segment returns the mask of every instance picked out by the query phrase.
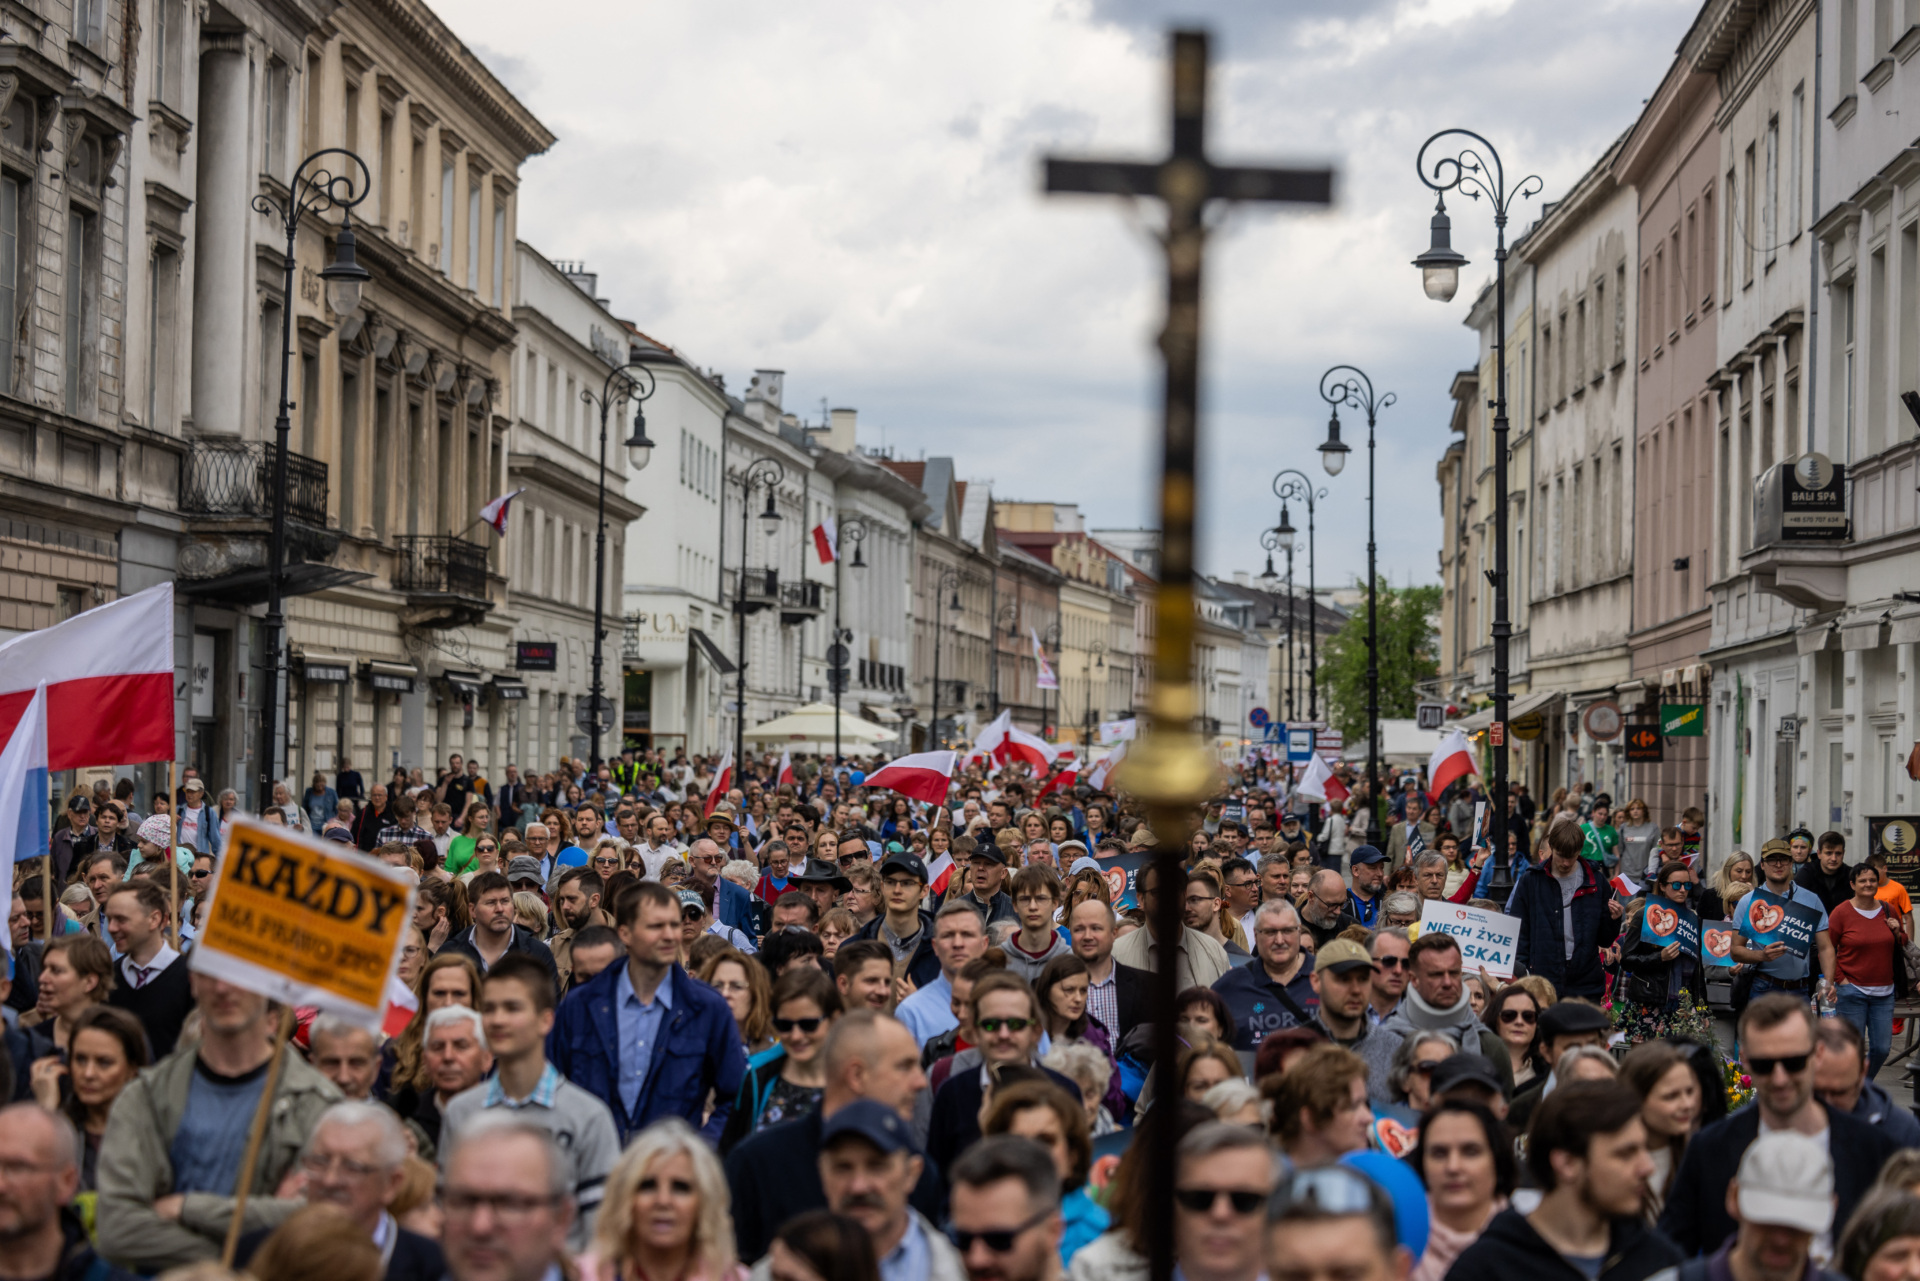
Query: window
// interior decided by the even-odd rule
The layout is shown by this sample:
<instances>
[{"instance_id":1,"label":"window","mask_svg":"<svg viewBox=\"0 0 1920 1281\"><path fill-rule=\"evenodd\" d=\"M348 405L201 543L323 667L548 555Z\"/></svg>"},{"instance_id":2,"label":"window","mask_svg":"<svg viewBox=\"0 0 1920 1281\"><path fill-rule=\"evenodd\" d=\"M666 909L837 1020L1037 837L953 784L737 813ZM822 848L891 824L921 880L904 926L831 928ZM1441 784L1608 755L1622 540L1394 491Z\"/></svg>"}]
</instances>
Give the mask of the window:
<instances>
[{"instance_id":1,"label":"window","mask_svg":"<svg viewBox=\"0 0 1920 1281\"><path fill-rule=\"evenodd\" d=\"M1569 358L1571 391L1579 394L1585 381L1589 337L1587 323L1587 301L1584 297L1575 302L1573 340L1569 348Z\"/></svg>"},{"instance_id":2,"label":"window","mask_svg":"<svg viewBox=\"0 0 1920 1281\"><path fill-rule=\"evenodd\" d=\"M104 27L104 0L74 0L73 9L74 30L73 39L98 53L101 49Z\"/></svg>"},{"instance_id":3,"label":"window","mask_svg":"<svg viewBox=\"0 0 1920 1281\"><path fill-rule=\"evenodd\" d=\"M1855 362L1855 322L1852 287L1850 283L1832 290L1840 341L1838 350L1834 394L1836 398L1835 418L1840 430L1839 451L1843 462L1851 464L1855 407L1854 384Z\"/></svg>"},{"instance_id":4,"label":"window","mask_svg":"<svg viewBox=\"0 0 1920 1281\"><path fill-rule=\"evenodd\" d=\"M443 158L441 182L440 212L441 238L438 257L438 265L442 273L450 277L453 264L453 242L455 226L455 167L451 158Z\"/></svg>"},{"instance_id":5,"label":"window","mask_svg":"<svg viewBox=\"0 0 1920 1281\"><path fill-rule=\"evenodd\" d=\"M1866 454L1876 454L1887 445L1887 283L1887 254L1884 246L1872 252L1869 259L1868 340L1866 387L1867 391Z\"/></svg>"},{"instance_id":6,"label":"window","mask_svg":"<svg viewBox=\"0 0 1920 1281\"><path fill-rule=\"evenodd\" d=\"M1776 260L1780 226L1779 211L1780 201L1779 178L1779 123L1777 117L1771 117L1768 123L1765 136L1765 163L1766 203L1763 222L1764 250L1767 264Z\"/></svg>"},{"instance_id":7,"label":"window","mask_svg":"<svg viewBox=\"0 0 1920 1281\"><path fill-rule=\"evenodd\" d=\"M359 517L357 488L361 448L360 380L358 363L343 366L340 397L340 455L339 512L340 527L345 533L356 534L359 528Z\"/></svg>"},{"instance_id":8,"label":"window","mask_svg":"<svg viewBox=\"0 0 1920 1281\"><path fill-rule=\"evenodd\" d=\"M376 383L374 403L374 427L376 432L374 458L376 464L372 472L372 524L375 537L384 541L388 533L388 492L392 474L404 474L403 470L396 470L391 462L384 468L378 465L383 451L382 442L392 441L396 450L404 447L404 440L395 429L392 391L390 382Z\"/></svg>"},{"instance_id":9,"label":"window","mask_svg":"<svg viewBox=\"0 0 1920 1281\"><path fill-rule=\"evenodd\" d=\"M153 99L171 105L176 105L181 95L180 50L181 29L184 24L179 0L155 0L155 45Z\"/></svg>"},{"instance_id":10,"label":"window","mask_svg":"<svg viewBox=\"0 0 1920 1281\"><path fill-rule=\"evenodd\" d=\"M1624 261L1616 265L1615 273L1612 350L1611 363L1618 366L1626 360L1625 341L1625 322L1626 312L1625 295L1627 287L1627 266Z\"/></svg>"},{"instance_id":11,"label":"window","mask_svg":"<svg viewBox=\"0 0 1920 1281\"><path fill-rule=\"evenodd\" d=\"M93 218L80 209L70 209L67 222L64 323L65 349L65 409L68 414L77 416L82 410L88 332L92 302L89 284L89 261L93 253Z\"/></svg>"},{"instance_id":12,"label":"window","mask_svg":"<svg viewBox=\"0 0 1920 1281\"><path fill-rule=\"evenodd\" d=\"M1654 297L1652 258L1643 261L1641 268L1640 308L1638 346L1641 363L1649 361L1654 343L1654 327L1651 320L1652 301Z\"/></svg>"},{"instance_id":13,"label":"window","mask_svg":"<svg viewBox=\"0 0 1920 1281\"><path fill-rule=\"evenodd\" d=\"M496 192L492 223L492 272L489 302L497 306L504 305L504 270L506 239L506 208L500 193Z\"/></svg>"},{"instance_id":14,"label":"window","mask_svg":"<svg viewBox=\"0 0 1920 1281\"><path fill-rule=\"evenodd\" d=\"M378 134L379 153L376 159L377 189L375 195L375 205L380 223L391 230L398 232L395 222L397 211L396 195L398 188L400 158L396 153L394 143L394 115L384 109L379 115Z\"/></svg>"},{"instance_id":15,"label":"window","mask_svg":"<svg viewBox=\"0 0 1920 1281\"><path fill-rule=\"evenodd\" d=\"M1597 380L1605 371L1609 364L1610 345L1605 336L1608 325L1608 315L1606 308L1607 280L1604 274L1596 276L1593 285L1592 330L1592 359L1591 376Z\"/></svg>"},{"instance_id":16,"label":"window","mask_svg":"<svg viewBox=\"0 0 1920 1281\"><path fill-rule=\"evenodd\" d=\"M280 368L280 345L283 339L280 302L276 299L269 299L263 303L260 320L260 348L259 397L260 419L263 432L271 432L277 414Z\"/></svg>"},{"instance_id":17,"label":"window","mask_svg":"<svg viewBox=\"0 0 1920 1281\"><path fill-rule=\"evenodd\" d=\"M175 425L176 390L175 373L175 335L178 322L178 299L181 258L174 250L162 246L155 251L150 269L149 292L149 331L147 424L155 430L171 433Z\"/></svg>"},{"instance_id":18,"label":"window","mask_svg":"<svg viewBox=\"0 0 1920 1281\"><path fill-rule=\"evenodd\" d=\"M320 149L322 145L321 93L322 89L321 60L317 55L309 54L304 65L305 109L302 125L303 151L308 154Z\"/></svg>"},{"instance_id":19,"label":"window","mask_svg":"<svg viewBox=\"0 0 1920 1281\"><path fill-rule=\"evenodd\" d=\"M1920 226L1910 224L1901 231L1899 269L1899 330L1897 338L1900 361L1898 386L1903 390L1920 387ZM1904 435L1906 419L1896 413Z\"/></svg>"},{"instance_id":20,"label":"window","mask_svg":"<svg viewBox=\"0 0 1920 1281\"><path fill-rule=\"evenodd\" d=\"M1802 160L1805 138L1805 82L1795 86L1791 97L1789 145L1789 183L1787 199L1789 239L1797 238L1803 230L1801 197L1802 185Z\"/></svg>"},{"instance_id":21,"label":"window","mask_svg":"<svg viewBox=\"0 0 1920 1281\"><path fill-rule=\"evenodd\" d=\"M278 59L268 62L266 73L262 126L263 149L262 158L263 169L270 175L279 175L283 167L284 135L287 126L290 68Z\"/></svg>"},{"instance_id":22,"label":"window","mask_svg":"<svg viewBox=\"0 0 1920 1281\"><path fill-rule=\"evenodd\" d=\"M13 385L14 344L17 328L20 249L19 238L21 208L23 200L23 184L10 176L0 175L0 390L11 392Z\"/></svg>"},{"instance_id":23,"label":"window","mask_svg":"<svg viewBox=\"0 0 1920 1281\"><path fill-rule=\"evenodd\" d=\"M1749 286L1753 281L1755 264L1756 210L1755 189L1757 160L1755 144L1749 143L1744 154L1742 177L1742 202L1740 228L1742 242L1742 283Z\"/></svg>"},{"instance_id":24,"label":"window","mask_svg":"<svg viewBox=\"0 0 1920 1281\"><path fill-rule=\"evenodd\" d=\"M1855 85L1859 77L1857 57L1858 43L1858 0L1839 0L1838 46L1837 51L1838 90L1835 101L1845 100L1856 93Z\"/></svg>"},{"instance_id":25,"label":"window","mask_svg":"<svg viewBox=\"0 0 1920 1281\"><path fill-rule=\"evenodd\" d=\"M1735 221L1738 204L1738 192L1735 179L1735 171L1730 168L1725 176L1727 196L1725 203L1726 233L1724 239L1724 264L1723 305L1730 300L1734 282L1734 248L1738 234Z\"/></svg>"},{"instance_id":26,"label":"window","mask_svg":"<svg viewBox=\"0 0 1920 1281\"><path fill-rule=\"evenodd\" d=\"M469 188L469 198L467 204L467 259L466 286L477 293L480 287L482 204L481 185L474 181Z\"/></svg>"},{"instance_id":27,"label":"window","mask_svg":"<svg viewBox=\"0 0 1920 1281\"><path fill-rule=\"evenodd\" d=\"M537 384L539 369L539 356L530 349L525 356L524 366L525 370L521 395L521 413L523 418L530 423L537 423Z\"/></svg>"},{"instance_id":28,"label":"window","mask_svg":"<svg viewBox=\"0 0 1920 1281\"><path fill-rule=\"evenodd\" d=\"M1698 284L1702 291L1701 296L1703 308L1711 304L1716 267L1713 238L1716 228L1714 216L1714 189L1710 184L1701 195L1701 221L1702 243L1699 260L1701 268Z\"/></svg>"},{"instance_id":29,"label":"window","mask_svg":"<svg viewBox=\"0 0 1920 1281\"><path fill-rule=\"evenodd\" d=\"M345 86L344 103L345 125L344 135L346 148L358 154L360 143L360 93L358 84L350 82Z\"/></svg>"}]
</instances>

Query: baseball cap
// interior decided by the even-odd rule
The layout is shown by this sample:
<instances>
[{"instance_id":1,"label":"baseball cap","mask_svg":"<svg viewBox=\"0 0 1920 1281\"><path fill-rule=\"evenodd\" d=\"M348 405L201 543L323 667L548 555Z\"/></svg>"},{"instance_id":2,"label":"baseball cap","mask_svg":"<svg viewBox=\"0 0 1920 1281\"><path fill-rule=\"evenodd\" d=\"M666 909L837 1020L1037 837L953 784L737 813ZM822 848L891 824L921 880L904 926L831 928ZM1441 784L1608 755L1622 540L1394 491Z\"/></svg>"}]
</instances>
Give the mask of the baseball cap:
<instances>
[{"instance_id":1,"label":"baseball cap","mask_svg":"<svg viewBox=\"0 0 1920 1281\"><path fill-rule=\"evenodd\" d=\"M985 861L1004 866L1006 862L1005 855L992 840L980 840L975 842L975 847L968 856L969 861Z\"/></svg>"},{"instance_id":2,"label":"baseball cap","mask_svg":"<svg viewBox=\"0 0 1920 1281\"><path fill-rule=\"evenodd\" d=\"M1762 861L1775 856L1788 858L1792 856L1791 847L1787 839L1773 838L1764 842L1761 847L1760 857Z\"/></svg>"},{"instance_id":3,"label":"baseball cap","mask_svg":"<svg viewBox=\"0 0 1920 1281\"><path fill-rule=\"evenodd\" d=\"M204 786L200 780L196 778L191 778L184 781L181 785L183 792L204 791Z\"/></svg>"},{"instance_id":4,"label":"baseball cap","mask_svg":"<svg viewBox=\"0 0 1920 1281\"><path fill-rule=\"evenodd\" d=\"M1386 856L1377 848L1369 844L1363 844L1354 849L1350 854L1349 858L1350 864L1376 864L1386 861Z\"/></svg>"},{"instance_id":5,"label":"baseball cap","mask_svg":"<svg viewBox=\"0 0 1920 1281\"><path fill-rule=\"evenodd\" d=\"M1336 973L1346 973L1358 968L1377 969L1377 965L1363 946L1349 939L1336 938L1322 945L1315 954L1314 974L1329 971Z\"/></svg>"},{"instance_id":6,"label":"baseball cap","mask_svg":"<svg viewBox=\"0 0 1920 1281\"><path fill-rule=\"evenodd\" d=\"M1782 1131L1760 1135L1745 1149L1737 1173L1737 1205L1743 1222L1787 1227L1817 1235L1830 1229L1834 1214L1834 1179L1832 1163L1824 1144L1798 1132Z\"/></svg>"},{"instance_id":7,"label":"baseball cap","mask_svg":"<svg viewBox=\"0 0 1920 1281\"><path fill-rule=\"evenodd\" d=\"M350 832L343 828L329 828L322 833L322 839L343 843L352 843L353 838Z\"/></svg>"},{"instance_id":8,"label":"baseball cap","mask_svg":"<svg viewBox=\"0 0 1920 1281\"><path fill-rule=\"evenodd\" d=\"M1470 1085L1483 1087L1504 1098L1505 1088L1491 1060L1482 1054L1470 1052L1459 1052L1445 1058L1432 1069L1430 1080L1430 1094L1437 1096L1459 1086Z\"/></svg>"},{"instance_id":9,"label":"baseball cap","mask_svg":"<svg viewBox=\"0 0 1920 1281\"><path fill-rule=\"evenodd\" d=\"M1061 861L1070 863L1080 858L1087 856L1087 847L1083 842L1076 839L1070 839L1059 844L1057 851L1058 856Z\"/></svg>"},{"instance_id":10,"label":"baseball cap","mask_svg":"<svg viewBox=\"0 0 1920 1281\"><path fill-rule=\"evenodd\" d=\"M878 873L884 879L888 873L896 871L905 872L924 884L928 883L930 879L926 865L918 856L905 852L891 854L881 865Z\"/></svg>"},{"instance_id":11,"label":"baseball cap","mask_svg":"<svg viewBox=\"0 0 1920 1281\"><path fill-rule=\"evenodd\" d=\"M681 890L677 895L679 905L683 911L689 907L698 909L703 915L706 911L706 906L702 898L697 892L690 890Z\"/></svg>"},{"instance_id":12,"label":"baseball cap","mask_svg":"<svg viewBox=\"0 0 1920 1281\"><path fill-rule=\"evenodd\" d=\"M541 878L541 867L538 859L530 855L514 855L508 862L507 874L509 882L522 879L528 879L538 882Z\"/></svg>"},{"instance_id":13,"label":"baseball cap","mask_svg":"<svg viewBox=\"0 0 1920 1281\"><path fill-rule=\"evenodd\" d=\"M882 1153L888 1155L902 1150L918 1155L919 1149L910 1129L895 1110L873 1099L858 1099L839 1109L826 1118L822 1126L820 1144L823 1149L845 1135L855 1135L870 1143Z\"/></svg>"}]
</instances>

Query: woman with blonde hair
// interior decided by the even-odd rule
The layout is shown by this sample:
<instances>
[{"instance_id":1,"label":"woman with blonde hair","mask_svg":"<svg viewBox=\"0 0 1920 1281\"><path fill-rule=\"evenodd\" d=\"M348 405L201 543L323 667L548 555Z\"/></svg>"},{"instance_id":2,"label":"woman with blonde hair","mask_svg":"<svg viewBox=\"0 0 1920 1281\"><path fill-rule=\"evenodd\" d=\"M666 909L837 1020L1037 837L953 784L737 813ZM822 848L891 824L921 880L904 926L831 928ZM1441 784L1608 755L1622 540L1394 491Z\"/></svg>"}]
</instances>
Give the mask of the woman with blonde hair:
<instances>
[{"instance_id":1,"label":"woman with blonde hair","mask_svg":"<svg viewBox=\"0 0 1920 1281\"><path fill-rule=\"evenodd\" d=\"M1756 886L1756 869L1753 857L1745 851L1735 850L1730 852L1713 878L1711 887L1702 894L1699 904L1699 915L1704 920L1726 920L1731 909Z\"/></svg>"},{"instance_id":2,"label":"woman with blonde hair","mask_svg":"<svg viewBox=\"0 0 1920 1281\"><path fill-rule=\"evenodd\" d=\"M680 1281L744 1281L748 1273L736 1259L728 1183L712 1147L684 1121L673 1117L649 1126L633 1138L607 1179L590 1250L579 1260L581 1281L630 1281L633 1277Z\"/></svg>"}]
</instances>

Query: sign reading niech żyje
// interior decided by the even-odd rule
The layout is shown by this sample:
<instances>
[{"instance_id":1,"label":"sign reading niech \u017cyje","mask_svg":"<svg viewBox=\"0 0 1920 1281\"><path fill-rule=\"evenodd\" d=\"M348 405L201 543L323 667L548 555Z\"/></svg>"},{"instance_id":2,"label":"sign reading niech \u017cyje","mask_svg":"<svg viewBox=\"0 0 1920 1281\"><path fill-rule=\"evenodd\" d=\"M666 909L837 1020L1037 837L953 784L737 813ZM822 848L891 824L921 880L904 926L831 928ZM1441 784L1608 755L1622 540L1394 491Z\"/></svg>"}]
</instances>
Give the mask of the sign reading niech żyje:
<instances>
[{"instance_id":1,"label":"sign reading niech \u017cyje","mask_svg":"<svg viewBox=\"0 0 1920 1281\"><path fill-rule=\"evenodd\" d=\"M1650 900L1646 907L1641 927L1642 936L1651 942L1663 947L1678 942L1685 950L1698 954L1702 946L1701 923L1699 916L1686 907Z\"/></svg>"},{"instance_id":2,"label":"sign reading niech \u017cyje","mask_svg":"<svg viewBox=\"0 0 1920 1281\"><path fill-rule=\"evenodd\" d=\"M1905 888L1911 897L1920 897L1920 816L1871 816L1867 817L1869 849L1880 851L1885 857L1890 878Z\"/></svg>"},{"instance_id":3,"label":"sign reading niech \u017cyje","mask_svg":"<svg viewBox=\"0 0 1920 1281\"><path fill-rule=\"evenodd\" d=\"M205 926L189 956L190 968L289 1005L309 1006L378 1028L384 1013L389 980L396 973L406 929L412 922L414 886L402 872L377 862L350 845L321 841L286 828L244 819L233 823L211 892Z\"/></svg>"},{"instance_id":4,"label":"sign reading niech \u017cyje","mask_svg":"<svg viewBox=\"0 0 1920 1281\"><path fill-rule=\"evenodd\" d=\"M1808 453L1797 458L1790 467L1781 467L1781 540L1795 542L1845 541L1849 532L1844 495L1844 467L1817 453Z\"/></svg>"},{"instance_id":5,"label":"sign reading niech \u017cyje","mask_svg":"<svg viewBox=\"0 0 1920 1281\"><path fill-rule=\"evenodd\" d=\"M1736 964L1731 955L1731 949L1736 933L1732 923L1725 921L1702 921L1701 926L1701 952L1703 965L1707 967L1731 967Z\"/></svg>"},{"instance_id":6,"label":"sign reading niech \u017cyje","mask_svg":"<svg viewBox=\"0 0 1920 1281\"><path fill-rule=\"evenodd\" d=\"M1762 887L1753 891L1746 914L1734 923L1748 946L1759 950L1777 942L1785 945L1788 953L1800 958L1807 958L1813 950L1814 938L1821 913L1816 909L1794 901Z\"/></svg>"},{"instance_id":7,"label":"sign reading niech \u017cyje","mask_svg":"<svg viewBox=\"0 0 1920 1281\"><path fill-rule=\"evenodd\" d=\"M1521 923L1518 918L1441 900L1426 900L1417 930L1419 934L1435 931L1448 933L1456 939L1461 950L1464 973L1475 974L1482 968L1494 979L1511 980L1515 975L1517 944Z\"/></svg>"}]
</instances>

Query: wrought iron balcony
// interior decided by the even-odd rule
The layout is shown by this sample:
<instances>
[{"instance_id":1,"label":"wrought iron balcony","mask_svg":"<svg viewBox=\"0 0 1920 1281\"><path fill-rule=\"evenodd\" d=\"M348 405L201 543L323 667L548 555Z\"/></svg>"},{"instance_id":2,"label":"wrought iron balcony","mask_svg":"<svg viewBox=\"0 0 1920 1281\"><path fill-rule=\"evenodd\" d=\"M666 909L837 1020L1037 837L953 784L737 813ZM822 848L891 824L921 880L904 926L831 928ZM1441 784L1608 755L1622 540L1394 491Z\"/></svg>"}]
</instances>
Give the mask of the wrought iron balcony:
<instances>
[{"instance_id":1,"label":"wrought iron balcony","mask_svg":"<svg viewBox=\"0 0 1920 1281\"><path fill-rule=\"evenodd\" d=\"M800 623L817 616L823 611L821 583L808 581L780 583L780 598L781 620L783 624L791 625Z\"/></svg>"},{"instance_id":2,"label":"wrought iron balcony","mask_svg":"<svg viewBox=\"0 0 1920 1281\"><path fill-rule=\"evenodd\" d=\"M410 598L406 621L417 627L457 627L480 621L492 608L489 592L486 546L457 537L444 535L404 535L395 537L396 554L392 586Z\"/></svg>"},{"instance_id":3,"label":"wrought iron balcony","mask_svg":"<svg viewBox=\"0 0 1920 1281\"><path fill-rule=\"evenodd\" d=\"M235 519L271 519L272 509L274 449L266 442L220 439L201 439L190 442L180 461L179 507L184 514ZM286 514L289 520L323 530L328 524L328 470L324 463L290 451L287 460Z\"/></svg>"},{"instance_id":4,"label":"wrought iron balcony","mask_svg":"<svg viewBox=\"0 0 1920 1281\"><path fill-rule=\"evenodd\" d=\"M782 590L777 568L747 569L742 576L737 572L729 576L741 586L733 598L733 610L738 613L752 614L781 602Z\"/></svg>"}]
</instances>

